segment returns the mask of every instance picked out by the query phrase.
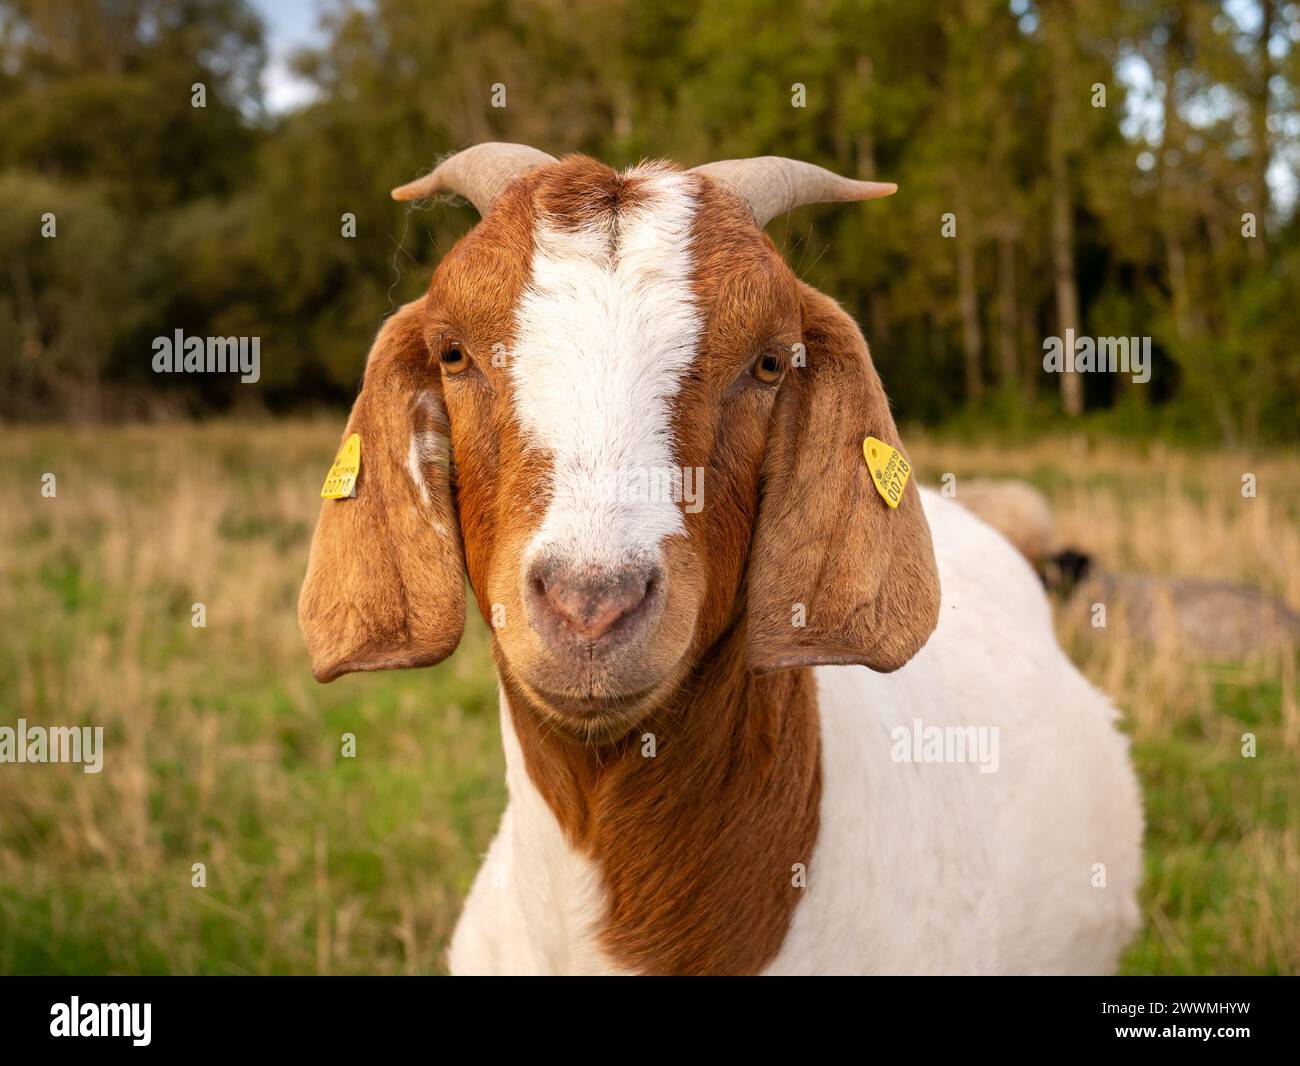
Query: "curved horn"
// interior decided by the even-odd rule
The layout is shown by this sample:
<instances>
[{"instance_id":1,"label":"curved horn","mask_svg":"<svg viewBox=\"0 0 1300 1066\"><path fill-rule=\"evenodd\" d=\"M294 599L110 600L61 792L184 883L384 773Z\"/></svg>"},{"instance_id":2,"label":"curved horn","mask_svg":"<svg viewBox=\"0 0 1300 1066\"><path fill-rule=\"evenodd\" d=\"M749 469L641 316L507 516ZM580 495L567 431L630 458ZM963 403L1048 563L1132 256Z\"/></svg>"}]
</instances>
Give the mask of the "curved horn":
<instances>
[{"instance_id":1,"label":"curved horn","mask_svg":"<svg viewBox=\"0 0 1300 1066\"><path fill-rule=\"evenodd\" d=\"M392 190L391 197L399 201L421 200L440 192L450 192L468 199L482 215L486 215L494 203L511 181L537 166L554 161L554 156L525 145L499 142L488 142L466 149L447 158L429 174Z\"/></svg>"},{"instance_id":2,"label":"curved horn","mask_svg":"<svg viewBox=\"0 0 1300 1066\"><path fill-rule=\"evenodd\" d=\"M868 200L893 194L897 189L896 184L862 181L846 178L813 164L777 156L763 156L714 162L695 167L692 172L703 174L720 182L747 203L760 230L775 216L804 204Z\"/></svg>"}]
</instances>

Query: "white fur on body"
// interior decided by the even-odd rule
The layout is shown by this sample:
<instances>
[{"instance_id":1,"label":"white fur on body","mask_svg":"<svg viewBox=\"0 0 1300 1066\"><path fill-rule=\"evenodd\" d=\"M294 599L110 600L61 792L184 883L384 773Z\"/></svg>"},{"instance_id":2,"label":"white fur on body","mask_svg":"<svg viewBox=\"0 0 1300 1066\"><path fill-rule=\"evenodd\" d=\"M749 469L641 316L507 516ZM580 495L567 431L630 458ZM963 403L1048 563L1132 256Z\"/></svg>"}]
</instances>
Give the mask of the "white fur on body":
<instances>
[{"instance_id":1,"label":"white fur on body","mask_svg":"<svg viewBox=\"0 0 1300 1066\"><path fill-rule=\"evenodd\" d=\"M804 891L782 948L766 970L771 974L1110 973L1138 921L1142 818L1138 789L1112 704L1080 675L1056 643L1047 599L1030 568L1002 537L962 508L923 489L943 589L942 618L925 648L900 670L886 676L858 666L817 668L823 773L820 829ZM474 883L450 948L454 973L615 973L597 940L605 905L598 868L568 845L556 820L529 778L505 706L501 717L510 797L500 830ZM916 718L925 726L998 727L998 771L981 774L976 763L895 763L892 728L912 730ZM1105 887L1096 887L1098 864L1104 864Z\"/></svg>"}]
</instances>

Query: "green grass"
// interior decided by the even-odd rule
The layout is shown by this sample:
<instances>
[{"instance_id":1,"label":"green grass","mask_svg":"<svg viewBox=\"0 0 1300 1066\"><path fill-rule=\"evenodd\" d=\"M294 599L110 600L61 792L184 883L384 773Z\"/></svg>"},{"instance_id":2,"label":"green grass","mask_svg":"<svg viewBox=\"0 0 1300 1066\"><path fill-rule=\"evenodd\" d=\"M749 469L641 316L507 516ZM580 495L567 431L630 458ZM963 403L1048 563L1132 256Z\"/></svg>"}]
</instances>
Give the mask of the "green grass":
<instances>
[{"instance_id":1,"label":"green grass","mask_svg":"<svg viewBox=\"0 0 1300 1066\"><path fill-rule=\"evenodd\" d=\"M1214 705L1214 714L1222 716L1223 728L1208 732L1195 722L1176 728L1168 738L1137 743L1134 753L1142 782L1147 819L1146 872L1143 901L1148 923L1125 957L1125 972L1186 974L1295 973L1300 947L1284 938L1295 933L1300 894L1297 882L1296 812L1300 807L1296 756L1282 747L1276 685L1265 682L1239 688ZM1259 748L1254 759L1242 758L1241 732L1255 731ZM1226 724L1236 715L1241 728Z\"/></svg>"}]
</instances>

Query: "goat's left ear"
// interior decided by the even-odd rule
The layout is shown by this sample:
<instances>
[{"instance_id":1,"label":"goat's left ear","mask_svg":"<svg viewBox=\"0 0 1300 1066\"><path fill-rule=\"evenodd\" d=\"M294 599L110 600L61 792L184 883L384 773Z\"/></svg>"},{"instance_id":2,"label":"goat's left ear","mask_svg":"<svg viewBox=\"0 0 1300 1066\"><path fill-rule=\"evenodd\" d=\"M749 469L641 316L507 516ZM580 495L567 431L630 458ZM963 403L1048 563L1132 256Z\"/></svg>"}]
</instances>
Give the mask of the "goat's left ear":
<instances>
[{"instance_id":1,"label":"goat's left ear","mask_svg":"<svg viewBox=\"0 0 1300 1066\"><path fill-rule=\"evenodd\" d=\"M354 432L361 437L360 471L353 498L323 500L299 605L299 618L317 681L327 682L349 672L434 665L449 655L460 641L465 616L464 559L449 483L447 426L438 367L431 362L420 331L425 299L404 305L383 324L368 357L362 387L344 431L344 441Z\"/></svg>"},{"instance_id":2,"label":"goat's left ear","mask_svg":"<svg viewBox=\"0 0 1300 1066\"><path fill-rule=\"evenodd\" d=\"M863 338L852 319L829 298L801 284L805 365L791 369L776 401L763 474L763 488L749 567L749 655L751 669L761 672L818 664L862 664L885 673L903 666L924 644L938 622L940 592L938 574L929 530L914 479L909 479L897 509L891 509L876 489L862 451L868 434L902 450L887 400Z\"/></svg>"}]
</instances>

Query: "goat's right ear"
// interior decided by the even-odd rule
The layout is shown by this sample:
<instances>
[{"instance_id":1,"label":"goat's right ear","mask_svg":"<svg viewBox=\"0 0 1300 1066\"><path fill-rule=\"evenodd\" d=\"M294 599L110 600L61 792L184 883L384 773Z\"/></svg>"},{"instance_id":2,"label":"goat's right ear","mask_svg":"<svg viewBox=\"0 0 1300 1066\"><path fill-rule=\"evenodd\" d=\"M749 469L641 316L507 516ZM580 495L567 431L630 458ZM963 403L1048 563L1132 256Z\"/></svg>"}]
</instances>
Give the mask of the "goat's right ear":
<instances>
[{"instance_id":1,"label":"goat's right ear","mask_svg":"<svg viewBox=\"0 0 1300 1066\"><path fill-rule=\"evenodd\" d=\"M764 483L749 569L749 660L754 672L824 664L862 664L884 673L900 668L924 645L939 620L940 584L930 533L915 482L907 482L897 509L891 509L877 491L863 453L865 438L872 435L896 450L902 448L888 402L862 336L853 320L830 299L805 285L801 286L807 365L791 371L777 397L764 472Z\"/></svg>"},{"instance_id":2,"label":"goat's right ear","mask_svg":"<svg viewBox=\"0 0 1300 1066\"><path fill-rule=\"evenodd\" d=\"M447 657L460 641L465 615L464 558L450 488L449 440L438 367L431 364L420 328L425 299L405 305L383 324L368 356L362 390L352 410L342 439L357 433L361 440L360 470L353 498L323 500L299 603L299 619L317 681L328 682L348 672L429 666Z\"/></svg>"}]
</instances>

